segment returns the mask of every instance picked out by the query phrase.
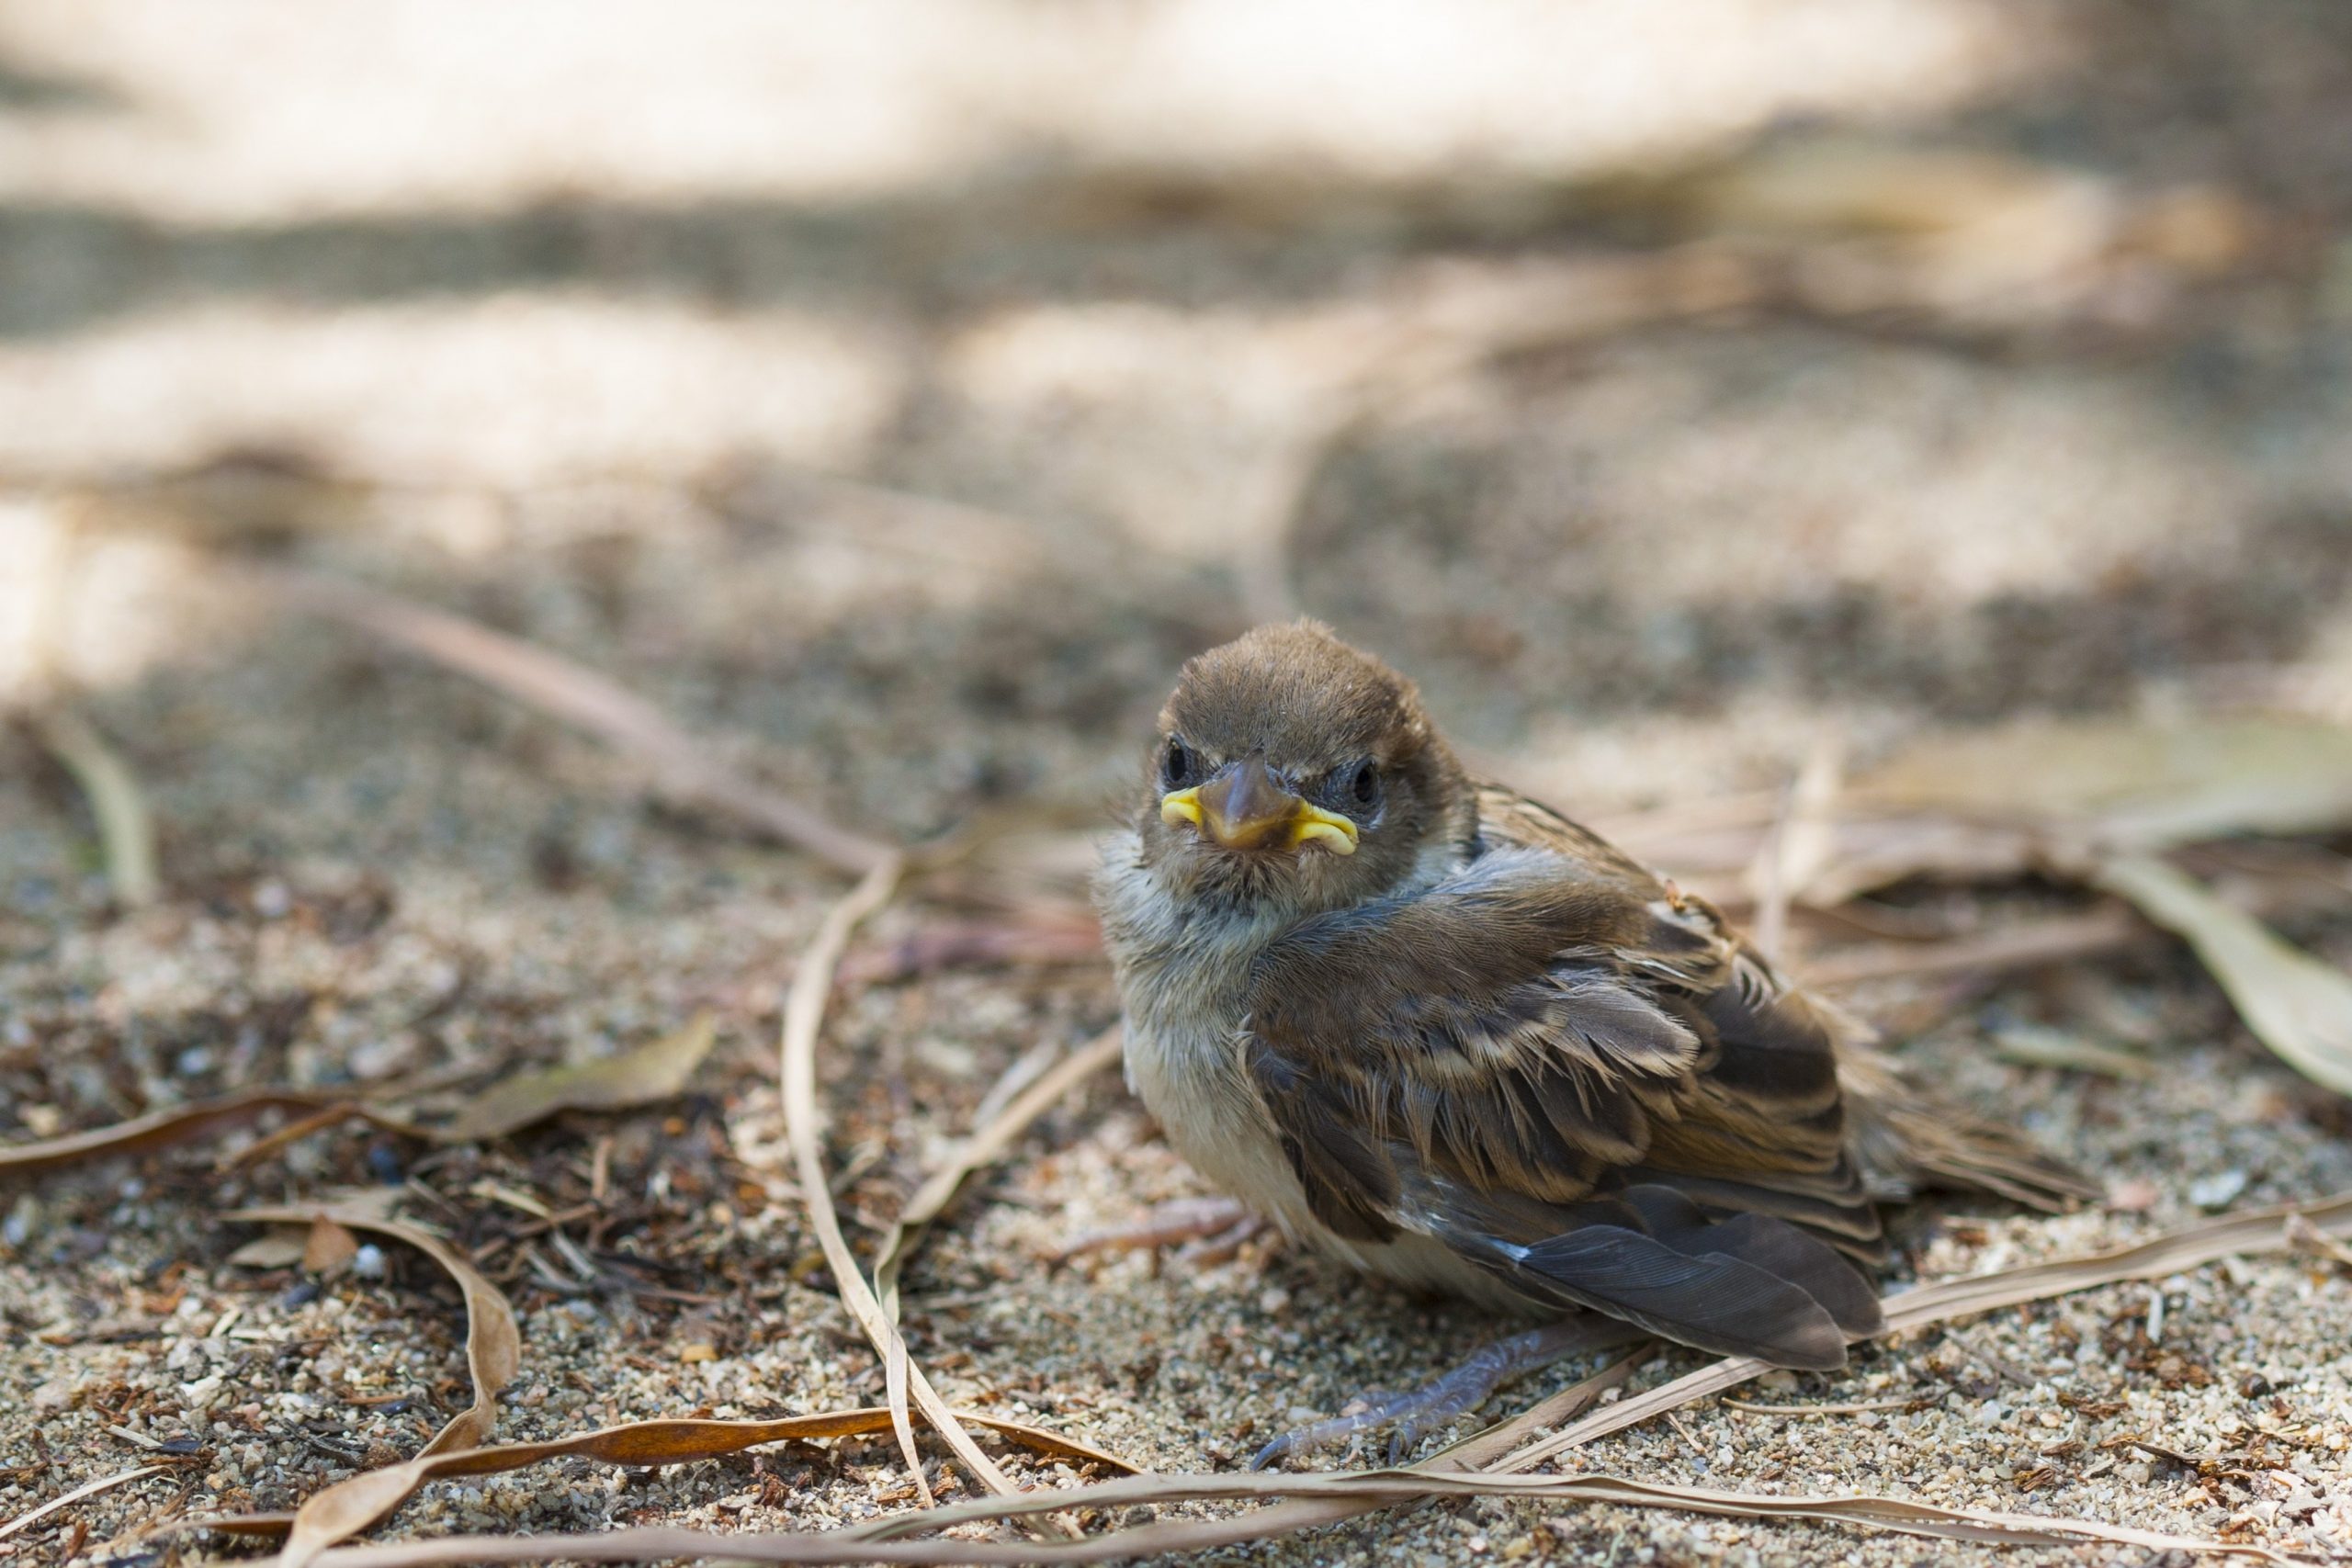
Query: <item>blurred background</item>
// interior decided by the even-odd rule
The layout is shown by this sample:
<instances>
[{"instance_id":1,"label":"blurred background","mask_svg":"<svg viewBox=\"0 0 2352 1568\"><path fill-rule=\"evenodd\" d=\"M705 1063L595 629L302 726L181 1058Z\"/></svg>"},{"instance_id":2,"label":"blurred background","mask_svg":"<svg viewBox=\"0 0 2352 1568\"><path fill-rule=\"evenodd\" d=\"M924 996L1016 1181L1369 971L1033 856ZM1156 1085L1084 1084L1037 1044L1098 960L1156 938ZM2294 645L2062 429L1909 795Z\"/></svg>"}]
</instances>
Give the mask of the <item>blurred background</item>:
<instances>
[{"instance_id":1,"label":"blurred background","mask_svg":"<svg viewBox=\"0 0 2352 1568\"><path fill-rule=\"evenodd\" d=\"M2352 721L2352 6L2326 0L858 0L858 4L0 0L0 1135L41 1138L254 1083L448 1083L635 1046L713 1010L718 1055L680 1110L596 1126L630 1209L598 1268L650 1235L678 1289L737 1292L717 1350L647 1361L642 1317L704 1296L594 1292L500 1258L534 1337L509 1433L560 1432L593 1418L871 1398L878 1373L785 1257L814 1258L780 1155L772 1033L782 989L841 873L642 787L688 750L870 838L911 843L967 825L1054 829L1027 852L889 911L852 965L823 1066L852 1219L870 1234L998 1084L1115 1018L1077 884L1182 659L1265 617L1311 613L1408 670L1473 760L1583 818L1745 801L1730 888L1781 803L1928 739L2035 715L2136 721L2251 709ZM1165 1466L1220 1462L1371 1381L1419 1382L1483 1331L1285 1257L1210 1298L1142 1273L1044 1277L1056 1238L1199 1189L1105 1081L922 1267L961 1292L950 1392L1072 1388L1121 1450ZM1993 897L2063 907L2030 959L2141 944L2113 967L1991 977L1964 943L1940 963L1979 988L1870 1002L1945 1083L2115 1181L2110 1213L1918 1229L1921 1268L1953 1273L2352 1180L2343 1102L2267 1061L2207 977L2120 910L2014 881L2036 846L2003 843ZM13 1199L0 1237L0 1303L23 1325L180 1309L177 1280L323 1343L322 1307L231 1269L203 1199L124 1181ZM322 579L458 615L617 682L679 726L636 756L316 609ZM2344 1407L2337 1308L2281 1263L2175 1323L2286 1325L2213 1377L2310 1375ZM450 1193L587 1191L579 1129L439 1166ZM2335 964L2352 952L2341 840L2298 851L2292 935ZM1846 917L1849 936L2000 935L2010 907L1939 890ZM216 1494L278 1506L348 1466L283 1434ZM410 1148L387 1140L287 1150L288 1182L413 1178ZM1 1407L61 1412L116 1349L43 1355ZM456 1351L407 1293L343 1285L374 1333ZM153 824L153 889L128 887L106 844L127 813ZM1212 1370L1167 1377L1091 1359L1138 1335ZM574 1529L612 1516L518 1483L511 1506ZM67 1454L114 1417L88 1402L49 1441ZM378 1415L388 1455L422 1442L422 1416ZM2007 1506L2008 1450L1967 1461ZM554 1345L594 1372L569 1386L544 1370ZM1682 1466L1670 1435L1627 1463Z\"/></svg>"},{"instance_id":2,"label":"blurred background","mask_svg":"<svg viewBox=\"0 0 2352 1568\"><path fill-rule=\"evenodd\" d=\"M1597 809L1782 779L1828 722L1863 750L1928 721L2246 698L2352 713L2352 25L2338 5L1977 0L1429 1L1012 0L844 6L390 3L353 10L254 1L13 0L0 11L0 700L79 690L154 791L175 879L303 852L524 884L535 840L625 881L640 827L561 799L596 753L445 680L255 611L207 571L221 558L286 558L422 597L607 670L699 728L759 740L775 782L878 832L922 836L1010 797L1096 810L1182 656L1264 615L1312 612L1418 673L1455 730L1575 809ZM6 769L9 904L77 883L22 749Z\"/></svg>"}]
</instances>

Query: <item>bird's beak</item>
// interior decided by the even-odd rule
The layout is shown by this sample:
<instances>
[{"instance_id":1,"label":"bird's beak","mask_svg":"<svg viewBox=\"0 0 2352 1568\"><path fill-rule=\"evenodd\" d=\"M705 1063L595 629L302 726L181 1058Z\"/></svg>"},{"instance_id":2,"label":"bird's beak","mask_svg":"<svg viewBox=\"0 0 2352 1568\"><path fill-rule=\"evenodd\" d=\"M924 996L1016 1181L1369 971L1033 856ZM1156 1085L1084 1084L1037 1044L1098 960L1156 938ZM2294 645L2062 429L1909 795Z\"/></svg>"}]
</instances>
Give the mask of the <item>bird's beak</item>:
<instances>
[{"instance_id":1,"label":"bird's beak","mask_svg":"<svg viewBox=\"0 0 2352 1568\"><path fill-rule=\"evenodd\" d=\"M1161 818L1167 824L1189 823L1224 848L1246 850L1278 848L1295 850L1312 840L1340 855L1354 853L1360 829L1345 816L1321 809L1281 786L1261 760L1253 756L1225 769L1206 784L1172 792L1161 797Z\"/></svg>"}]
</instances>

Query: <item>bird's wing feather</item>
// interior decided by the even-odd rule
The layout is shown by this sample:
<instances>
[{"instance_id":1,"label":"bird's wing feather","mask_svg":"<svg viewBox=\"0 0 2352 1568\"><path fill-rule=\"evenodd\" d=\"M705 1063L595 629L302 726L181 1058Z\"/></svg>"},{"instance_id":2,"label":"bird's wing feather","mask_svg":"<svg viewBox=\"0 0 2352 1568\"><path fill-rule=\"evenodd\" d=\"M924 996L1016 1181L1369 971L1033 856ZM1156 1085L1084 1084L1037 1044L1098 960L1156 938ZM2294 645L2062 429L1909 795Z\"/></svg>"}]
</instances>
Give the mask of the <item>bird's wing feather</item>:
<instances>
[{"instance_id":1,"label":"bird's wing feather","mask_svg":"<svg viewBox=\"0 0 2352 1568\"><path fill-rule=\"evenodd\" d=\"M1838 1365L1847 1337L1876 1327L1875 1295L1815 1233L1865 1254L1878 1243L1877 1215L1844 1149L1835 1025L1777 980L1701 900L1683 898L1596 839L1512 795L1486 811L1487 843L1468 867L1416 896L1362 906L1309 920L1270 947L1253 972L1246 1058L1315 1213L1340 1235L1376 1243L1410 1229L1431 1235L1537 1299L1597 1306L1692 1343L1807 1366Z\"/></svg>"}]
</instances>

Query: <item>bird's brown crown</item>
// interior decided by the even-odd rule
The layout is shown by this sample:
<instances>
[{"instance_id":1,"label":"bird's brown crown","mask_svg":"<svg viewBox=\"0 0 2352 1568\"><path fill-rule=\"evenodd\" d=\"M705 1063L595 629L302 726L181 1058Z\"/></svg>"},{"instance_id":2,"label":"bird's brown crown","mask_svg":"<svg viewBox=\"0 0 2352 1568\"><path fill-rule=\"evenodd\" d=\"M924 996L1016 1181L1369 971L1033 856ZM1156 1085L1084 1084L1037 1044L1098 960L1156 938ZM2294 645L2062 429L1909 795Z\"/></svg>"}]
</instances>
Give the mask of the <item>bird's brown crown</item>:
<instances>
[{"instance_id":1,"label":"bird's brown crown","mask_svg":"<svg viewBox=\"0 0 2352 1568\"><path fill-rule=\"evenodd\" d=\"M1314 776L1366 757L1386 769L1408 766L1434 739L1413 682L1374 657L1350 646L1321 623L1306 620L1261 626L1189 660L1159 720L1161 736L1177 738L1221 762L1256 752L1272 765Z\"/></svg>"}]
</instances>

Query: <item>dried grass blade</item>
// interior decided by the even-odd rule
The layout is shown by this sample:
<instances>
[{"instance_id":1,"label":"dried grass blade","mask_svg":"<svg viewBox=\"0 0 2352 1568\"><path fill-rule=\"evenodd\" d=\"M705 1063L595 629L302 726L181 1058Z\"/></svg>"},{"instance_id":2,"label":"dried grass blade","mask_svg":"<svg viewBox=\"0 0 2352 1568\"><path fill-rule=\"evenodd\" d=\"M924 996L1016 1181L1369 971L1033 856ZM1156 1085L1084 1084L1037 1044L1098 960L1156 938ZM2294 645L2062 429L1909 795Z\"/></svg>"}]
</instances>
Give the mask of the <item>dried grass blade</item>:
<instances>
[{"instance_id":1,"label":"dried grass blade","mask_svg":"<svg viewBox=\"0 0 2352 1568\"><path fill-rule=\"evenodd\" d=\"M905 1421L912 1368L902 1337L894 1331L900 1316L899 1277L922 1230L951 1202L967 1175L998 1156L1034 1120L1077 1084L1120 1059L1124 1034L1115 1027L1048 1070L1011 1101L920 1187L886 1236L877 1255L873 1281L877 1302L895 1333L886 1354L886 1396L900 1421ZM915 1474L926 1506L933 1503L918 1468Z\"/></svg>"},{"instance_id":2,"label":"dried grass blade","mask_svg":"<svg viewBox=\"0 0 2352 1568\"><path fill-rule=\"evenodd\" d=\"M357 1203L252 1208L232 1212L223 1218L257 1223L309 1223L322 1219L388 1236L425 1253L458 1284L468 1311L467 1359L474 1387L474 1402L447 1423L419 1454L420 1459L477 1448L486 1440L496 1425L498 1393L520 1369L520 1332L506 1298L460 1254L439 1237ZM299 1568L324 1549L368 1528L396 1507L413 1489L402 1465L358 1474L312 1495L300 1506L280 1556L280 1568Z\"/></svg>"},{"instance_id":3,"label":"dried grass blade","mask_svg":"<svg viewBox=\"0 0 2352 1568\"><path fill-rule=\"evenodd\" d=\"M1512 1417L1433 1454L1412 1468L1481 1469L1510 1452L1525 1438L1584 1413L1609 1389L1622 1386L1657 1349L1657 1342L1644 1338L1628 1353L1588 1377ZM1610 1325L1628 1328L1628 1337L1639 1336L1628 1325Z\"/></svg>"},{"instance_id":4,"label":"dried grass blade","mask_svg":"<svg viewBox=\"0 0 2352 1568\"><path fill-rule=\"evenodd\" d=\"M165 1464L155 1464L134 1468L87 1483L0 1526L0 1540L4 1540L78 1502L119 1486L167 1472L175 1467Z\"/></svg>"},{"instance_id":5,"label":"dried grass blade","mask_svg":"<svg viewBox=\"0 0 2352 1568\"><path fill-rule=\"evenodd\" d=\"M609 1058L521 1075L494 1085L475 1100L438 1138L449 1142L469 1142L499 1137L567 1110L617 1110L667 1100L679 1093L717 1039L714 1020L706 1012L660 1040Z\"/></svg>"},{"instance_id":6,"label":"dried grass blade","mask_svg":"<svg viewBox=\"0 0 2352 1568\"><path fill-rule=\"evenodd\" d=\"M430 1481L456 1476L503 1473L560 1457L582 1456L617 1464L656 1467L719 1458L774 1442L868 1436L891 1429L888 1407L876 1406L765 1420L656 1419L621 1424L560 1438L423 1453L403 1463L368 1473L371 1495L395 1495L385 1514ZM1023 1423L964 1411L961 1417L1051 1457L1132 1469L1112 1456ZM250 1535L278 1533L290 1526L295 1516L258 1515L191 1521L189 1526Z\"/></svg>"},{"instance_id":7,"label":"dried grass blade","mask_svg":"<svg viewBox=\"0 0 2352 1568\"><path fill-rule=\"evenodd\" d=\"M1991 1510L1953 1508L1871 1495L1780 1497L1718 1492L1605 1475L1588 1478L1592 1484L1575 1488L1580 1501L1668 1508L1755 1519L1802 1519L1860 1526L1931 1539L1951 1540L1999 1546L2058 1546L2090 1541L2133 1545L2149 1551L2242 1555L2283 1564L2292 1560L2264 1546L2145 1530L2088 1518L2016 1514Z\"/></svg>"},{"instance_id":8,"label":"dried grass blade","mask_svg":"<svg viewBox=\"0 0 2352 1568\"><path fill-rule=\"evenodd\" d=\"M799 961L785 1006L779 1068L786 1129L809 1214L842 1303L887 1363L905 1356L903 1339L860 1269L841 1228L822 1162L823 1120L817 1102L814 1055L832 979L846 942L861 921L888 903L901 879L905 862L895 853L865 874L828 913ZM907 1367L907 1393L965 1464L993 1493L1011 1495L1014 1485L977 1445L918 1367ZM894 1426L919 1491L929 1495L910 1422L894 1402Z\"/></svg>"},{"instance_id":9,"label":"dried grass blade","mask_svg":"<svg viewBox=\"0 0 2352 1568\"><path fill-rule=\"evenodd\" d=\"M2352 1235L2352 1192L2305 1204L2276 1205L2228 1214L2109 1252L1921 1286L1888 1298L1884 1305L1890 1333L2117 1282L2163 1277L2241 1254L2289 1250L2294 1244L2290 1223L2298 1218L2324 1235Z\"/></svg>"},{"instance_id":10,"label":"dried grass blade","mask_svg":"<svg viewBox=\"0 0 2352 1568\"><path fill-rule=\"evenodd\" d=\"M0 1176L33 1173L92 1159L147 1153L187 1142L212 1132L238 1126L276 1110L309 1113L340 1102L342 1097L285 1089L253 1089L150 1113L114 1125L0 1149Z\"/></svg>"},{"instance_id":11,"label":"dried grass blade","mask_svg":"<svg viewBox=\"0 0 2352 1568\"><path fill-rule=\"evenodd\" d=\"M153 903L161 892L154 823L134 773L120 755L91 725L71 710L60 706L39 716L35 725L45 744L83 790L97 829L106 873L116 899L129 908Z\"/></svg>"},{"instance_id":12,"label":"dried grass blade","mask_svg":"<svg viewBox=\"0 0 2352 1568\"><path fill-rule=\"evenodd\" d=\"M876 1540L865 1531L722 1535L676 1528L630 1529L599 1535L471 1537L345 1549L322 1556L318 1568L432 1568L455 1562L613 1562L713 1557L771 1563L1055 1564L1135 1559L1272 1539L1278 1521L1289 1530L1344 1516L1313 1506L1326 1502L1353 1510L1424 1496L1504 1495L1570 1504L1611 1504L1758 1519L1809 1519L1999 1546L2056 1546L2096 1540L2152 1550L2237 1554L2277 1563L2292 1561L2267 1547L2136 1529L2096 1520L1948 1508L1866 1495L1773 1497L1655 1483L1611 1474L1517 1476L1389 1471L1314 1475L1230 1474L1146 1477L1005 1499L985 1499L914 1517L919 1524L968 1523L1078 1504L1106 1507L1147 1502L1251 1498L1304 1492L1308 1497L1237 1517L1155 1524L1066 1542L1035 1543Z\"/></svg>"},{"instance_id":13,"label":"dried grass blade","mask_svg":"<svg viewBox=\"0 0 2352 1568\"><path fill-rule=\"evenodd\" d=\"M2126 856L2106 862L2095 874L2098 885L2130 900L2147 919L2185 939L2232 999L2243 1021L2273 1052L2311 1080L2352 1097L2352 976L2289 943L2256 919L2224 903L2194 878L2154 856Z\"/></svg>"},{"instance_id":14,"label":"dried grass blade","mask_svg":"<svg viewBox=\"0 0 2352 1568\"><path fill-rule=\"evenodd\" d=\"M1085 1544L1123 1549L1106 1555L1139 1556L1269 1538L1266 1526L1279 1518L1294 1529L1420 1496L1497 1495L1683 1509L1747 1517L1807 1517L1998 1544L2060 1544L2085 1538L2150 1546L2155 1550L2233 1551L2271 1557L2262 1547L2229 1547L2205 1539L2162 1535L2092 1520L1954 1509L1871 1495L1777 1497L1658 1483L1611 1474L1527 1474L1436 1468L1427 1461L1407 1470L1291 1474L1244 1472L1147 1474L1122 1481L1025 1495L1017 1500L984 1499L897 1517L832 1534L876 1544L903 1540L909 1534L1064 1506L1112 1508L1145 1504L1290 1495L1295 1501L1235 1519L1192 1521L1111 1533ZM1039 1561L1080 1561L1047 1548L1036 1549Z\"/></svg>"},{"instance_id":15,"label":"dried grass blade","mask_svg":"<svg viewBox=\"0 0 2352 1568\"><path fill-rule=\"evenodd\" d=\"M1487 1466L1487 1473L1503 1474L1525 1472L1563 1451L1630 1427L1640 1425L1704 1396L1731 1388L1772 1370L1772 1364L1752 1358L1728 1358L1657 1387L1623 1400Z\"/></svg>"},{"instance_id":16,"label":"dried grass blade","mask_svg":"<svg viewBox=\"0 0 2352 1568\"><path fill-rule=\"evenodd\" d=\"M680 799L716 808L852 873L865 874L894 859L899 852L889 845L842 827L718 761L702 742L651 704L603 675L543 649L443 611L320 575L279 569L250 569L254 580L285 604L361 628L582 728L650 765L663 788Z\"/></svg>"},{"instance_id":17,"label":"dried grass blade","mask_svg":"<svg viewBox=\"0 0 2352 1568\"><path fill-rule=\"evenodd\" d=\"M1005 1104L997 1115L963 1143L950 1160L930 1175L910 1198L877 1252L874 1276L875 1292L893 1322L899 1318L898 1278L920 1240L922 1229L944 1212L972 1173L1001 1156L1036 1118L1089 1078L1119 1063L1124 1033L1116 1025L1050 1067Z\"/></svg>"},{"instance_id":18,"label":"dried grass blade","mask_svg":"<svg viewBox=\"0 0 2352 1568\"><path fill-rule=\"evenodd\" d=\"M494 1086L450 1127L433 1127L336 1093L272 1089L243 1091L146 1115L103 1128L0 1149L0 1176L28 1174L97 1158L148 1153L244 1123L276 1110L300 1113L298 1119L256 1140L228 1161L230 1169L249 1166L297 1140L356 1118L390 1133L436 1143L468 1142L503 1135L562 1111L618 1109L671 1098L707 1054L715 1036L710 1020L703 1016L670 1036L621 1056L572 1067L526 1075Z\"/></svg>"}]
</instances>

